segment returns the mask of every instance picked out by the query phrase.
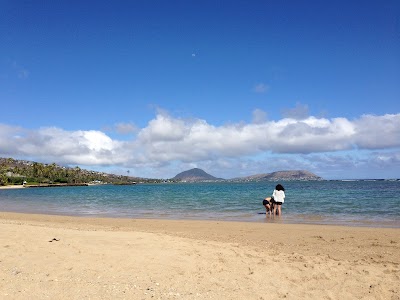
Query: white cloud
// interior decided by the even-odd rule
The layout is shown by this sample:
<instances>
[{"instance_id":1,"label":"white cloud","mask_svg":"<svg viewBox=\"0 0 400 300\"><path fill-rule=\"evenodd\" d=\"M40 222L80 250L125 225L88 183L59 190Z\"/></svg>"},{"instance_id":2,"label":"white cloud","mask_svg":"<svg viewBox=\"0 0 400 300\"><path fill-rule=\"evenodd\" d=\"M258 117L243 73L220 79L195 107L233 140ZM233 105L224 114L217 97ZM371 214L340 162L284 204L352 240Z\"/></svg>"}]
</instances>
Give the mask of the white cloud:
<instances>
[{"instance_id":1,"label":"white cloud","mask_svg":"<svg viewBox=\"0 0 400 300\"><path fill-rule=\"evenodd\" d=\"M314 117L310 117L304 120L284 119L270 126L265 129L273 132L274 136L270 150L279 153L305 153L346 150L353 148L353 140L355 132L354 125L346 119L342 118L335 118L330 120L322 118L318 119Z\"/></svg>"},{"instance_id":2,"label":"white cloud","mask_svg":"<svg viewBox=\"0 0 400 300\"><path fill-rule=\"evenodd\" d=\"M400 114L387 114L382 116L364 115L359 119L354 122L355 128L357 132L355 139L355 143L362 149L379 149L397 147L399 146L400 136Z\"/></svg>"},{"instance_id":3,"label":"white cloud","mask_svg":"<svg viewBox=\"0 0 400 300\"><path fill-rule=\"evenodd\" d=\"M140 131L138 137L141 140L145 143L152 143L174 141L179 141L183 139L188 133L186 129L186 124L182 120L170 118L170 117L163 114L158 114L155 119L150 121L148 126Z\"/></svg>"},{"instance_id":4,"label":"white cloud","mask_svg":"<svg viewBox=\"0 0 400 300\"><path fill-rule=\"evenodd\" d=\"M87 131L67 131L57 128L51 127L34 130L29 130L17 128L13 128L4 132L4 128L9 129L3 125L0 128L0 145L8 143L8 147L1 147L0 152L0 156L34 157L39 160L48 161L55 161L59 163L81 164L88 165L105 165L120 164L124 162L121 156L115 154L122 152L124 143L119 141L115 141L102 132L93 130Z\"/></svg>"},{"instance_id":5,"label":"white cloud","mask_svg":"<svg viewBox=\"0 0 400 300\"><path fill-rule=\"evenodd\" d=\"M201 119L185 119L175 118L164 112L160 113L143 128L139 130L135 140L125 141L113 139L102 131L90 130L67 131L59 128L51 127L32 130L0 124L0 157L33 158L38 161L90 166L117 166L149 170L157 168L158 174L173 164L175 169L181 164L187 166L191 165L206 166L213 170L219 169L222 174L238 168L237 173L259 169L261 173L274 168L306 168L312 171L326 167L333 171L336 167L346 169L347 162L354 167L370 165L381 166L399 165L399 152L395 150L400 147L400 114L378 116L366 115L354 120L343 118L335 118L331 119L310 117L300 120L292 118L287 118L276 121L262 121L263 113L260 109L254 112L257 122L246 124L233 124L221 126L214 126ZM364 160L344 157L341 151L353 152L365 151L369 152L369 158ZM268 161L262 171L258 160L251 157L264 155L277 158ZM338 154L330 161L330 155ZM371 149L381 151L372 153ZM391 148L394 153L387 153Z\"/></svg>"}]
</instances>

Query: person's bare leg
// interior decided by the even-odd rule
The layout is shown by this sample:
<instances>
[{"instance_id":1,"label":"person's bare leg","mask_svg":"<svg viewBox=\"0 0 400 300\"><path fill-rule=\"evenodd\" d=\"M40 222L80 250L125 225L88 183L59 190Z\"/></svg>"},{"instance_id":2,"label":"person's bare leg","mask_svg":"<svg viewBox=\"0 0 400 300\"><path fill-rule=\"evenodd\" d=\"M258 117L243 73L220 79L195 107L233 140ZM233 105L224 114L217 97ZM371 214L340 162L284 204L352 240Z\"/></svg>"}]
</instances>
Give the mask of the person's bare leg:
<instances>
[{"instance_id":1,"label":"person's bare leg","mask_svg":"<svg viewBox=\"0 0 400 300\"><path fill-rule=\"evenodd\" d=\"M271 204L270 200L271 202L271 197L268 197L263 200L266 200L268 201L268 204L265 205L266 210L266 214L271 213L272 208Z\"/></svg>"}]
</instances>

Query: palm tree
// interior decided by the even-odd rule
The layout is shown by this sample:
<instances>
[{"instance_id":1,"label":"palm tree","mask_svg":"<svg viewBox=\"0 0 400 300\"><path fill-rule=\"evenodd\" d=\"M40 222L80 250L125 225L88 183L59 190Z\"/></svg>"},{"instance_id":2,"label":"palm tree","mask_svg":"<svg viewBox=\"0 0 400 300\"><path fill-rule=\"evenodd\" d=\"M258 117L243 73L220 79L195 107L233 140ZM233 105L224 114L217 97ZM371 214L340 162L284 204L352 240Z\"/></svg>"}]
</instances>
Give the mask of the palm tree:
<instances>
[{"instance_id":1,"label":"palm tree","mask_svg":"<svg viewBox=\"0 0 400 300\"><path fill-rule=\"evenodd\" d=\"M76 184L78 182L76 181L80 182L81 176L81 170L77 165L74 169L73 173L74 175L74 180Z\"/></svg>"}]
</instances>

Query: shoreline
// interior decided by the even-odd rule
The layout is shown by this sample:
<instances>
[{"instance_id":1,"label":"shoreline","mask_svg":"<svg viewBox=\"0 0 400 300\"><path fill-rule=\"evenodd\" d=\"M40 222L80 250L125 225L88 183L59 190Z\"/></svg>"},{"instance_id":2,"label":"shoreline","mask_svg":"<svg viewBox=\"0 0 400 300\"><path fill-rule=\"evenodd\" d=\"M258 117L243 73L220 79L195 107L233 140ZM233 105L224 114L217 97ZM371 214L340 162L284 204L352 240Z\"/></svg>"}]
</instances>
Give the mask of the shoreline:
<instances>
[{"instance_id":1,"label":"shoreline","mask_svg":"<svg viewBox=\"0 0 400 300\"><path fill-rule=\"evenodd\" d=\"M23 185L7 185L5 186L0 186L0 189L16 189L25 188L25 186Z\"/></svg>"},{"instance_id":2,"label":"shoreline","mask_svg":"<svg viewBox=\"0 0 400 300\"><path fill-rule=\"evenodd\" d=\"M0 186L0 189L16 189L29 188L33 188L58 187L62 187L81 186L87 186L91 185L87 183L67 184L62 183L60 184L48 184L42 183L44 184L25 185L12 185Z\"/></svg>"},{"instance_id":3,"label":"shoreline","mask_svg":"<svg viewBox=\"0 0 400 300\"><path fill-rule=\"evenodd\" d=\"M38 215L84 219L82 218L95 219L99 219L142 220L174 221L205 222L224 222L266 224L291 225L327 226L332 226L356 228L377 228L400 229L400 220L382 220L344 219L335 219L331 216L311 215L303 215L285 214L281 217L278 216L274 217L270 215L266 216L265 213L258 212L251 218L236 217L236 218L217 217L203 218L196 215L190 216L186 214L184 218L180 214L168 215L165 214L154 217L154 213L140 214L133 215L129 214L122 215L118 214L82 214L70 212L46 211L39 211L24 209L15 210L3 208L0 213L28 215Z\"/></svg>"},{"instance_id":4,"label":"shoreline","mask_svg":"<svg viewBox=\"0 0 400 300\"><path fill-rule=\"evenodd\" d=\"M18 299L47 297L61 299L97 298L108 299L202 299L207 298L242 299L275 299L279 298L336 299L399 299L400 289L397 284L400 277L400 229L293 224L181 220L96 218L12 213L0 212L0 244L4 246L0 256L0 267L4 271L0 278L4 284L0 287L0 295L7 295ZM280 279L271 282L271 277Z\"/></svg>"}]
</instances>

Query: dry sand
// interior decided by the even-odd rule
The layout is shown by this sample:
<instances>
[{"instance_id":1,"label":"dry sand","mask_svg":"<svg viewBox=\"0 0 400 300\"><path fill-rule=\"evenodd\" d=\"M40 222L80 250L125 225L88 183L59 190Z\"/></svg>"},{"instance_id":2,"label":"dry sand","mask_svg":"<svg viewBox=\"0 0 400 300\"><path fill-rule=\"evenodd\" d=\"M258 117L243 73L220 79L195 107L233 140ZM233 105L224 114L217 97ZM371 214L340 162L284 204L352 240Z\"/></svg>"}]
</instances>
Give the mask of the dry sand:
<instances>
[{"instance_id":1,"label":"dry sand","mask_svg":"<svg viewBox=\"0 0 400 300\"><path fill-rule=\"evenodd\" d=\"M254 223L196 221L145 220L86 218L6 213L0 213L0 299L282 299L400 299L400 229Z\"/></svg>"},{"instance_id":2,"label":"dry sand","mask_svg":"<svg viewBox=\"0 0 400 300\"><path fill-rule=\"evenodd\" d=\"M0 189L18 189L26 187L23 185L7 185L5 186L0 186Z\"/></svg>"}]
</instances>

